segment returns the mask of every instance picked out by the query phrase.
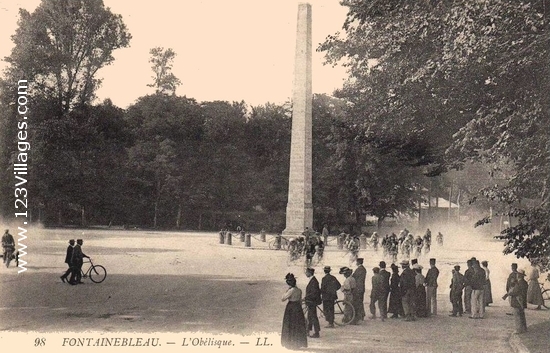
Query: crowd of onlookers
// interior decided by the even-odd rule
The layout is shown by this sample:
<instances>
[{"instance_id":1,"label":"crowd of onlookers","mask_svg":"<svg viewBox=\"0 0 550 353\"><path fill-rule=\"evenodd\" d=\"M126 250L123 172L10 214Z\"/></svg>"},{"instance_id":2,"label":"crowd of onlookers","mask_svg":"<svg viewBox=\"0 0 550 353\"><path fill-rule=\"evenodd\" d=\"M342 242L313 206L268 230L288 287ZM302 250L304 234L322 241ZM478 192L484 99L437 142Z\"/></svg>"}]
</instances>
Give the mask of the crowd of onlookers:
<instances>
[{"instance_id":1,"label":"crowd of onlookers","mask_svg":"<svg viewBox=\"0 0 550 353\"><path fill-rule=\"evenodd\" d=\"M317 309L320 304L329 329L334 327L334 307L338 289L344 294L344 323L357 325L367 317L364 301L367 269L363 266L363 258L357 258L355 271L348 267L341 267L339 273L344 276L342 282L330 273L332 269L328 266L324 267L324 275L319 283L315 276L315 269L307 268L304 298L307 309L307 313L305 318L301 307L302 291L296 285L294 274L288 273L285 279L289 287L281 300L288 301L283 320L282 345L288 348L307 347L307 337L314 338L320 337L320 326ZM439 270L435 258L429 258L429 267L424 275L424 268L414 259L391 263L389 272L385 261L380 261L378 265L372 269L372 282L369 305L370 319L394 319L401 318L405 321L415 321L419 318L437 315L437 302ZM460 265L455 265L452 270L449 297L453 309L448 315L452 317L461 317L467 314L470 319L484 319L486 307L493 303L492 288L488 263L473 257L467 261L463 273ZM525 270L517 268L517 264L512 264L512 270L506 284L506 297L514 311L517 333L526 332L525 309L528 303L536 305L537 310L544 304L538 280L540 273L534 261L527 282ZM411 239L406 232L401 232L400 237L388 236L383 246L389 250L383 254L392 257L396 238L398 247L404 250L402 254L410 256L411 246L403 245ZM431 240L428 236L428 248Z\"/></svg>"}]
</instances>

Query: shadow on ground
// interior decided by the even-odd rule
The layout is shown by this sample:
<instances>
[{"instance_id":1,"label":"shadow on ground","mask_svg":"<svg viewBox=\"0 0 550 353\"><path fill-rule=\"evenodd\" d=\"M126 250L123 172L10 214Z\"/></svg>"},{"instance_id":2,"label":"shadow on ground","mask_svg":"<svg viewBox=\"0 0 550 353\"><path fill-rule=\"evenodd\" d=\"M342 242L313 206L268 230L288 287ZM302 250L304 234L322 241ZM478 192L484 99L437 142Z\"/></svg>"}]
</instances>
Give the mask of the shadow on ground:
<instances>
[{"instance_id":1,"label":"shadow on ground","mask_svg":"<svg viewBox=\"0 0 550 353\"><path fill-rule=\"evenodd\" d=\"M528 332L520 335L520 340L529 351L531 353L546 353L550 352L550 320L544 322L530 326L529 325Z\"/></svg>"},{"instance_id":2,"label":"shadow on ground","mask_svg":"<svg viewBox=\"0 0 550 353\"><path fill-rule=\"evenodd\" d=\"M257 331L279 331L280 317L272 321L273 327L265 327L267 321L259 316L269 316L269 305L281 306L266 299L280 284L267 281L254 281L226 276L168 275L109 275L103 283L96 284L85 279L85 284L74 286L62 283L57 274L45 273L26 273L22 275L12 274L3 275L0 280L0 298L2 302L0 313L0 331L39 331L44 332L67 331L111 331L160 332L192 332L203 331L219 333L250 334Z\"/></svg>"}]
</instances>

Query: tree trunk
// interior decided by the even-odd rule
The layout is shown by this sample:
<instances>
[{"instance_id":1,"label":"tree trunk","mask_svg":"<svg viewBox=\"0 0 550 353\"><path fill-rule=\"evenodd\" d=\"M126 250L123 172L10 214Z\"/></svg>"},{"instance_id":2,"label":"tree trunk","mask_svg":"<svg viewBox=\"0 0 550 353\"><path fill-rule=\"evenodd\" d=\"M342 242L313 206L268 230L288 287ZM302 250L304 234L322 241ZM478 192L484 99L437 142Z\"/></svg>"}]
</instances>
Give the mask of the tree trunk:
<instances>
[{"instance_id":1,"label":"tree trunk","mask_svg":"<svg viewBox=\"0 0 550 353\"><path fill-rule=\"evenodd\" d=\"M452 205L452 182L449 188L449 204L448 215L448 219L447 223L449 224L451 219Z\"/></svg>"},{"instance_id":2,"label":"tree trunk","mask_svg":"<svg viewBox=\"0 0 550 353\"><path fill-rule=\"evenodd\" d=\"M158 208L158 201L156 200L154 204L154 215L153 226L156 230L157 226L157 222Z\"/></svg>"},{"instance_id":3,"label":"tree trunk","mask_svg":"<svg viewBox=\"0 0 550 353\"><path fill-rule=\"evenodd\" d=\"M181 225L182 207L181 201L178 205L178 209L176 223L176 228L179 229L180 229Z\"/></svg>"},{"instance_id":4,"label":"tree trunk","mask_svg":"<svg viewBox=\"0 0 550 353\"><path fill-rule=\"evenodd\" d=\"M378 217L377 222L377 232L380 232L383 220L386 218L384 217Z\"/></svg>"},{"instance_id":5,"label":"tree trunk","mask_svg":"<svg viewBox=\"0 0 550 353\"><path fill-rule=\"evenodd\" d=\"M84 228L86 225L86 220L85 211L85 207L83 206L81 206L81 224Z\"/></svg>"},{"instance_id":6,"label":"tree trunk","mask_svg":"<svg viewBox=\"0 0 550 353\"><path fill-rule=\"evenodd\" d=\"M458 189L457 202L458 207L457 212L457 221L460 222L460 205L461 207L460 203L461 191L462 190Z\"/></svg>"}]
</instances>

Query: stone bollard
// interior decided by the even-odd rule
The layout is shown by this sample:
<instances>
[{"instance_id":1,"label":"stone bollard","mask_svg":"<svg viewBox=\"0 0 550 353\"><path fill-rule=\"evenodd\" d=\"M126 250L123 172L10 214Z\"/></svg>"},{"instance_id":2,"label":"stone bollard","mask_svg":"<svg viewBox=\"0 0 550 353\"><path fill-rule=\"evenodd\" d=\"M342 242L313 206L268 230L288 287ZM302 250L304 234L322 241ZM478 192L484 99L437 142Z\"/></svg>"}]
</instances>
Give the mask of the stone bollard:
<instances>
[{"instance_id":1,"label":"stone bollard","mask_svg":"<svg viewBox=\"0 0 550 353\"><path fill-rule=\"evenodd\" d=\"M281 248L281 235L277 235L276 237L275 244L275 248L276 250L280 250Z\"/></svg>"},{"instance_id":2,"label":"stone bollard","mask_svg":"<svg viewBox=\"0 0 550 353\"><path fill-rule=\"evenodd\" d=\"M360 237L360 243L361 249L366 249L367 247L367 236L365 234L361 234Z\"/></svg>"},{"instance_id":3,"label":"stone bollard","mask_svg":"<svg viewBox=\"0 0 550 353\"><path fill-rule=\"evenodd\" d=\"M219 242L220 244L224 244L224 240L225 240L224 234L223 232L219 232Z\"/></svg>"},{"instance_id":4,"label":"stone bollard","mask_svg":"<svg viewBox=\"0 0 550 353\"><path fill-rule=\"evenodd\" d=\"M232 235L229 231L227 234L226 240L226 244L228 245L232 245Z\"/></svg>"},{"instance_id":5,"label":"stone bollard","mask_svg":"<svg viewBox=\"0 0 550 353\"><path fill-rule=\"evenodd\" d=\"M263 230L260 234L260 239L262 242L266 242L266 234Z\"/></svg>"},{"instance_id":6,"label":"stone bollard","mask_svg":"<svg viewBox=\"0 0 550 353\"><path fill-rule=\"evenodd\" d=\"M251 234L246 234L245 241L245 247L251 247Z\"/></svg>"},{"instance_id":7,"label":"stone bollard","mask_svg":"<svg viewBox=\"0 0 550 353\"><path fill-rule=\"evenodd\" d=\"M245 241L245 233L246 232L242 231L240 233L240 241L243 242Z\"/></svg>"}]
</instances>

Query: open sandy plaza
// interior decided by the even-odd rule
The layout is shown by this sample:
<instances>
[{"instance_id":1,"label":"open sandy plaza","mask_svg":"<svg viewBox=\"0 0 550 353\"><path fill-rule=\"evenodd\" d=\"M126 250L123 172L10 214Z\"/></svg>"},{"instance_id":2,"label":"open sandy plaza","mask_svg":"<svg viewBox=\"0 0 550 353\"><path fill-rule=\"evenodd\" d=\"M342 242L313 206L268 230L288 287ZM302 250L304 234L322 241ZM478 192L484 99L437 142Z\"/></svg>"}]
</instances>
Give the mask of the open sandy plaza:
<instances>
[{"instance_id":1,"label":"open sandy plaza","mask_svg":"<svg viewBox=\"0 0 550 353\"><path fill-rule=\"evenodd\" d=\"M134 338L134 345L137 339L158 338L156 350L179 350L190 347L199 351L228 350L281 351L279 330L285 305L280 298L286 288L283 278L288 271L298 276L298 287L305 289L305 278L302 265L287 266L287 252L272 250L254 233L250 249L237 237L233 237L233 245L220 244L217 233L136 231L97 229L29 229L27 242L27 271L18 274L16 267L0 268L0 336L4 342L16 340L19 347L36 346L43 337L49 349L69 349L79 342L97 343L100 338ZM418 260L427 269L429 257L435 257L440 271L438 297L438 315L413 322L397 320L367 320L360 325L325 329L322 321L321 339L309 339L308 351L331 352L514 352L509 342L515 327L508 302L501 299L511 263L516 262L526 269L525 261L502 255L502 243L486 234L445 230L444 246L433 244L431 253ZM489 262L494 302L487 310L484 320L449 317L449 287L452 266L458 263L465 269L465 260L473 256ZM106 267L108 274L105 282L96 284L87 279L83 285L71 286L61 282L59 277L67 267L63 263L68 239L84 238L83 250L96 263ZM322 277L322 265L332 265L334 275L342 281L337 268L350 265L348 258L332 239L326 249L324 261L316 266L318 279ZM371 270L382 259L382 251L367 249L361 252L367 271L367 290L365 306L368 312ZM527 310L527 323L531 325L548 319L549 310ZM218 348L217 343L232 340L232 346ZM86 346L85 350L92 350L98 347ZM135 347L118 347L122 349L139 349Z\"/></svg>"}]
</instances>

